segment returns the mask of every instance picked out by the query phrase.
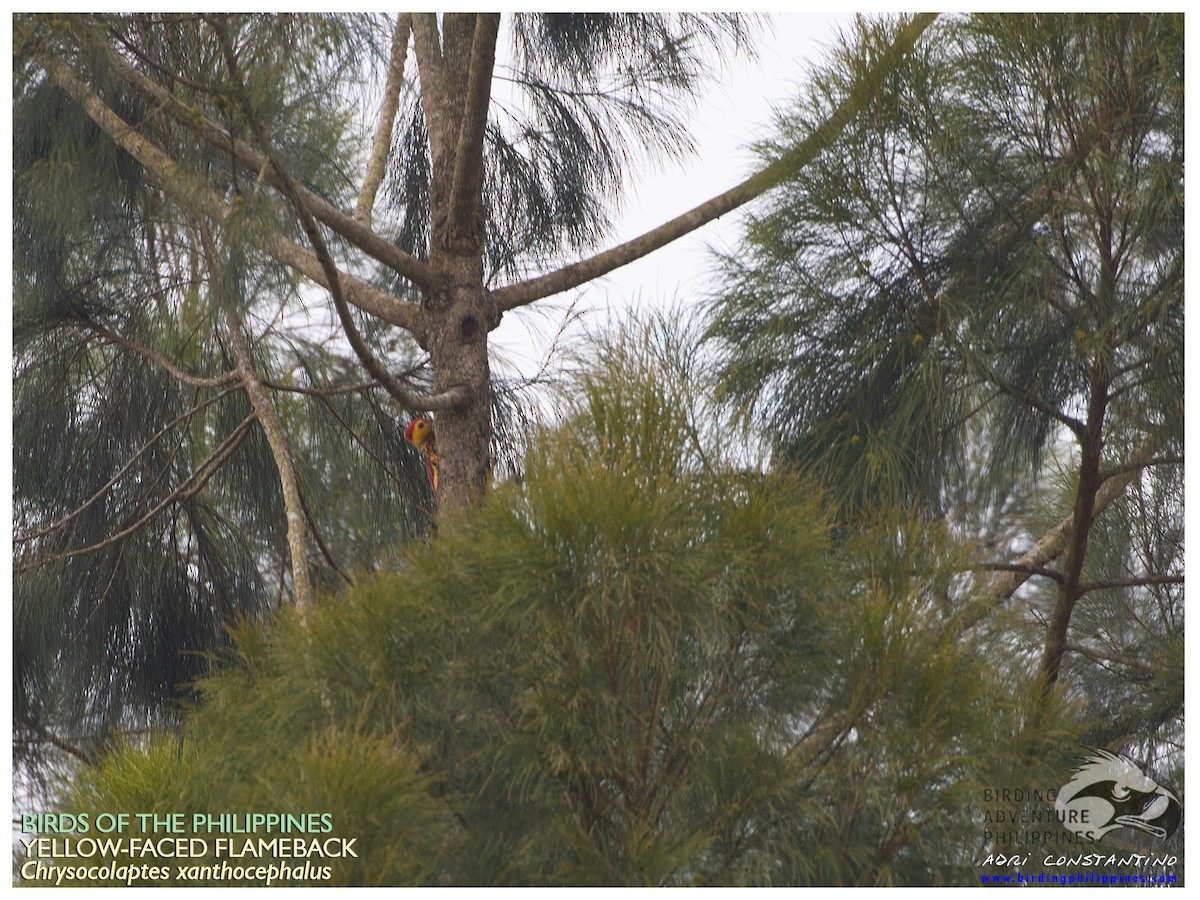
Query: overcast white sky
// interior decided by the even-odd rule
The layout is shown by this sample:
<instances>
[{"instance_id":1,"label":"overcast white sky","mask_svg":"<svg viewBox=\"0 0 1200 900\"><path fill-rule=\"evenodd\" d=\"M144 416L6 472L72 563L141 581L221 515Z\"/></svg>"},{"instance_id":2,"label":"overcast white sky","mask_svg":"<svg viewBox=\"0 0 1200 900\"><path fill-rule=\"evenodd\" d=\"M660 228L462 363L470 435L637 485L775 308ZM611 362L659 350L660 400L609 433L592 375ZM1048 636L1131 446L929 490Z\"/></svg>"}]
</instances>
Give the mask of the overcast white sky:
<instances>
[{"instance_id":1,"label":"overcast white sky","mask_svg":"<svg viewBox=\"0 0 1200 900\"><path fill-rule=\"evenodd\" d=\"M769 135L773 108L786 106L804 84L808 70L825 56L825 49L852 20L853 13L772 13L754 59L736 59L711 83L690 125L696 153L682 164L668 162L666 170L639 172L621 199L621 214L615 219L616 229L605 247L634 238L738 183L754 171L754 160L748 146L758 137ZM679 302L695 309L710 290L712 262L708 246L729 247L737 240L739 216L735 212L584 288L538 302L532 309L506 314L499 329L490 336L494 357L508 375L513 365L522 376L534 375L542 364L568 307L576 300L575 311L594 324L650 304Z\"/></svg>"}]
</instances>

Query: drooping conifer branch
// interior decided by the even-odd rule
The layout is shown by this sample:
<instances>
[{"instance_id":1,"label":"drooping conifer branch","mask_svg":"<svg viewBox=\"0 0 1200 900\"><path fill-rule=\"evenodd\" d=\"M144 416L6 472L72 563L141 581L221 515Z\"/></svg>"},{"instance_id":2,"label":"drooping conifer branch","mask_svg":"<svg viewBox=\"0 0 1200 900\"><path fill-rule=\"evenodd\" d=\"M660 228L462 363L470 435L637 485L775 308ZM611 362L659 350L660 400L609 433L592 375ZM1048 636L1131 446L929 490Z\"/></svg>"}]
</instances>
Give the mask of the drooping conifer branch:
<instances>
[{"instance_id":1,"label":"drooping conifer branch","mask_svg":"<svg viewBox=\"0 0 1200 900\"><path fill-rule=\"evenodd\" d=\"M244 142L236 140L228 131L204 116L112 52L107 52L104 59L121 80L139 92L158 109L214 146L228 153L237 163L255 174L264 173L268 184L281 190L276 174L267 171L267 161L261 152ZM313 216L368 254L419 286L426 286L428 282L428 266L377 234L360 217L347 215L312 191L302 186L296 186L298 199Z\"/></svg>"},{"instance_id":2,"label":"drooping conifer branch","mask_svg":"<svg viewBox=\"0 0 1200 900\"><path fill-rule=\"evenodd\" d=\"M226 386L224 390L202 401L196 403L183 413L175 417L165 424L138 449L112 477L79 506L49 524L35 530L14 536L13 540L14 544L25 543L35 540L62 528L71 523L99 500L120 481L136 462L162 438L180 424L188 421L197 413L239 389L235 386Z\"/></svg>"},{"instance_id":3,"label":"drooping conifer branch","mask_svg":"<svg viewBox=\"0 0 1200 900\"><path fill-rule=\"evenodd\" d=\"M254 421L254 415L245 418L175 489L165 496L148 511L123 529L93 544L57 552L47 557L36 557L14 567L15 572L26 571L44 563L93 553L124 540L141 529L168 507L185 501L199 493L238 447Z\"/></svg>"},{"instance_id":4,"label":"drooping conifer branch","mask_svg":"<svg viewBox=\"0 0 1200 900\"><path fill-rule=\"evenodd\" d=\"M109 108L70 67L60 61L40 60L42 66L66 92L78 101L85 112L113 141L141 164L150 178L189 213L224 222L232 215L232 207L209 186L185 171L169 156ZM416 304L403 301L339 271L339 281L349 302L368 313L405 329L413 330L420 309ZM255 231L252 237L259 249L318 284L329 287L324 268L316 255L291 241L277 231Z\"/></svg>"}]
</instances>

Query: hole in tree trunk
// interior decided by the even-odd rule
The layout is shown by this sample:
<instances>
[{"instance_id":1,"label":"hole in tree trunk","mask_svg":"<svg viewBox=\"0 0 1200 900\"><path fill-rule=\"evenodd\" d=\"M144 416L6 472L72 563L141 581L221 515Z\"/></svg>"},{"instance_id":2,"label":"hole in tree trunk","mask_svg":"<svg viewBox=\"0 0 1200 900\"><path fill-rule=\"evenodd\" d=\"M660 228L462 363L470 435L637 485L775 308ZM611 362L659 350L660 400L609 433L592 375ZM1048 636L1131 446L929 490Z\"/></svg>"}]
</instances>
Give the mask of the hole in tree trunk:
<instances>
[{"instance_id":1,"label":"hole in tree trunk","mask_svg":"<svg viewBox=\"0 0 1200 900\"><path fill-rule=\"evenodd\" d=\"M479 326L476 318L472 315L468 315L463 318L460 323L460 337L463 343L471 343L476 340L479 332Z\"/></svg>"}]
</instances>

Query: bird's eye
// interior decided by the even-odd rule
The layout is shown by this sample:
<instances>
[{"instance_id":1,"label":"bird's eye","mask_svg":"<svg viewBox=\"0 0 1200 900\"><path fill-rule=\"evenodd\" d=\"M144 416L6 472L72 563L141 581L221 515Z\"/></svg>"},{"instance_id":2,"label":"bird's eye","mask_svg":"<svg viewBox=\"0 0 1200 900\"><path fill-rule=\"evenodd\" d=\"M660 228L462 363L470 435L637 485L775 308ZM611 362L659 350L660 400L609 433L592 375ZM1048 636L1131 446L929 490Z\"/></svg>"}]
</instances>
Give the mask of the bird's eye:
<instances>
[{"instance_id":1,"label":"bird's eye","mask_svg":"<svg viewBox=\"0 0 1200 900\"><path fill-rule=\"evenodd\" d=\"M1121 784L1117 784L1113 786L1112 794L1115 799L1122 800L1128 797L1130 793L1130 789L1126 786Z\"/></svg>"}]
</instances>

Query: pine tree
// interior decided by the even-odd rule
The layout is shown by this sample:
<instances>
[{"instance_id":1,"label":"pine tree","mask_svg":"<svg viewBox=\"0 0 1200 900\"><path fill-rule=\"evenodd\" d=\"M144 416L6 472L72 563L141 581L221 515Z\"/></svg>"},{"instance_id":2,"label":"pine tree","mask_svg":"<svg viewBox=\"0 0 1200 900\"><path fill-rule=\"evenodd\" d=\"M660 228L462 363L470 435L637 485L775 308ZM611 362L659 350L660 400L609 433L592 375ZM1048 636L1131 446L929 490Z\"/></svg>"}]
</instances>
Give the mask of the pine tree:
<instances>
[{"instance_id":1,"label":"pine tree","mask_svg":"<svg viewBox=\"0 0 1200 900\"><path fill-rule=\"evenodd\" d=\"M994 574L986 588L945 611L959 629L985 629L1020 657L1044 692L1060 692L1087 705L1095 723L1086 739L1174 769L1182 762L1183 558L1182 554L1183 340L1183 28L1178 15L967 16L939 21L830 150L773 195L749 225L744 245L724 261L730 284L714 306L709 344L721 353L724 391L752 407L780 463L812 471L830 488L850 532L882 505L909 504L930 522L971 537L978 548L969 568ZM866 23L797 110L780 120L780 146L836 105L883 39Z\"/></svg>"},{"instance_id":2,"label":"pine tree","mask_svg":"<svg viewBox=\"0 0 1200 900\"><path fill-rule=\"evenodd\" d=\"M290 603L311 609L315 590L329 589L427 526L434 502L401 435L410 410L437 414L441 509L465 508L480 493L493 466L520 451L493 438L519 432L520 407L491 375L487 338L503 314L604 275L777 184L779 166L648 235L591 257L627 159L639 149L666 156L685 147L682 111L716 53L745 47L750 29L741 17L638 14L518 15L502 30L498 16L479 14L372 16L156 14L17 16L14 20L15 378L17 741L33 755L52 742L83 758L110 728L142 728L204 668L200 651L220 645L227 621ZM792 154L809 158L859 107L875 83L868 77L845 108ZM925 16L898 29L894 56L902 54L929 22ZM497 40L512 40L512 61L497 69ZM511 84L519 99L500 107L496 84Z\"/></svg>"},{"instance_id":3,"label":"pine tree","mask_svg":"<svg viewBox=\"0 0 1200 900\"><path fill-rule=\"evenodd\" d=\"M357 859L329 860L332 884L529 885L831 885L962 883L972 876L980 792L999 772L1046 780L1061 772L1060 748L1071 743L1075 717L1071 706L1050 702L1029 730L1032 696L1015 689L1017 661L996 660L992 643L943 629L940 597L960 589L964 544L916 519L887 521L850 543L836 540L824 494L805 478L746 467L704 427L707 387L699 355L678 356L669 328L631 330L600 346L563 389L562 422L532 440L524 484L504 484L467 513L445 516L430 543L413 545L395 567L318 604L306 619L293 609L268 627L239 630L237 658L202 684L203 699L179 731L128 743L74 779L59 809L204 813L214 809L329 811L333 836L357 838ZM173 869L164 883L194 883Z\"/></svg>"}]
</instances>

